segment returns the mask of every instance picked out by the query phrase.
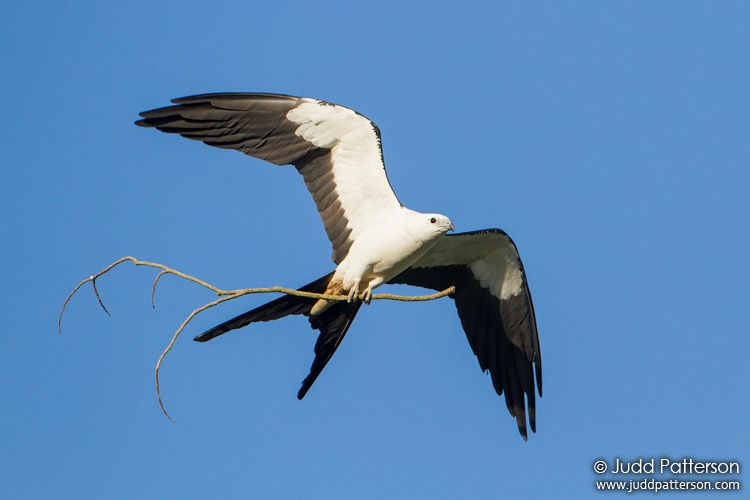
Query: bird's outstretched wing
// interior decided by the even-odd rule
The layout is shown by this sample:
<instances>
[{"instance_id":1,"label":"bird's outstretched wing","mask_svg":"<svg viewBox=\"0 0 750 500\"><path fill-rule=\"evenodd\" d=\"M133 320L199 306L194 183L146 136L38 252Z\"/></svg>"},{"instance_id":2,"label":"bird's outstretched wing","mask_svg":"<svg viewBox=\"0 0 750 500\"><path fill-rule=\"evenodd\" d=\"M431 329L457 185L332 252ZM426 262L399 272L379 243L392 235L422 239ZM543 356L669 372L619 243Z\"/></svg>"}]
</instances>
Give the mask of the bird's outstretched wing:
<instances>
[{"instance_id":1,"label":"bird's outstretched wing","mask_svg":"<svg viewBox=\"0 0 750 500\"><path fill-rule=\"evenodd\" d=\"M514 243L507 234L497 228L448 236L442 238L424 257L389 282L413 285L442 291L451 286L457 287L454 298L461 323L482 370L489 371L497 395L504 394L508 409L515 418L521 435L526 439L526 406L528 410L530 427L535 433L535 398L534 377L540 397L542 393L542 361L533 306L523 267Z\"/></svg>"},{"instance_id":2,"label":"bird's outstretched wing","mask_svg":"<svg viewBox=\"0 0 750 500\"><path fill-rule=\"evenodd\" d=\"M201 141L212 146L240 151L248 155L279 165L293 164L300 173L315 202L333 249L332 259L338 265L346 256L352 243L362 232L396 214L400 205L388 181L383 160L379 129L367 118L348 108L318 100L277 94L247 93L202 94L172 100L175 105L141 113L142 118L135 124Z\"/></svg>"}]
</instances>

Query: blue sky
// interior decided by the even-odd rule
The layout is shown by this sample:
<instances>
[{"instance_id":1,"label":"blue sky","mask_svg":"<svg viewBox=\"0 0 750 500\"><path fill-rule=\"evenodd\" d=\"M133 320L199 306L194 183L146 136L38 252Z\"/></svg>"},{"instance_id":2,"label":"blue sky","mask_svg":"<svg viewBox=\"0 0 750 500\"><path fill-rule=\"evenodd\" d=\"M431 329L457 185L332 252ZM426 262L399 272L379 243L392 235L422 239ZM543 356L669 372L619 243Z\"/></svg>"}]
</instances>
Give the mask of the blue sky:
<instances>
[{"instance_id":1,"label":"blue sky","mask_svg":"<svg viewBox=\"0 0 750 500\"><path fill-rule=\"evenodd\" d=\"M0 72L1 256L3 339L0 361L3 406L0 412L0 492L4 498L203 498L210 496L273 498L400 498L595 497L593 461L661 457L747 461L750 446L748 389L750 246L750 5L745 2L323 2L198 3L6 2L0 9ZM100 309L89 287L73 298L57 334L57 314L67 293L81 280L126 255L167 264L224 288L304 284L332 270L330 245L297 172L132 125L140 111L167 105L170 98L215 91L269 91L320 98L355 108L380 126L391 184L410 209L448 214L459 232L497 226L510 233L520 250L534 297L544 362L544 396L537 404L538 430L525 442L471 352L449 299L416 305L380 301L362 310L338 352L303 402L294 397L312 361L315 334L301 317L250 327L204 345L190 341L195 334L268 298L249 297L206 312L189 326L162 367L162 395L176 424L163 417L154 394L153 364L187 313L214 298L208 291L168 276L161 281L152 310L149 290L156 271L124 265L97 282L111 318Z\"/></svg>"}]
</instances>

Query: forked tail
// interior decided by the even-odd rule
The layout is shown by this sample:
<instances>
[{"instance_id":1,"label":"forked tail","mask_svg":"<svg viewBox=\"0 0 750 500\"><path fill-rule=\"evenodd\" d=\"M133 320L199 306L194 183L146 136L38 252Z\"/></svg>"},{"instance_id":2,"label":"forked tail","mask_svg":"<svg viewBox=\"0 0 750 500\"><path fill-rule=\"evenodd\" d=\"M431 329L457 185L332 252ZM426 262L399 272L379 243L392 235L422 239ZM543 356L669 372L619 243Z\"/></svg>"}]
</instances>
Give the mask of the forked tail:
<instances>
[{"instance_id":1,"label":"forked tail","mask_svg":"<svg viewBox=\"0 0 750 500\"><path fill-rule=\"evenodd\" d=\"M360 301L349 303L345 301L338 301L316 316L310 316L310 312L317 299L285 295L279 298L227 321L195 337L194 341L205 342L232 330L241 328L255 322L265 322L283 318L289 315L303 315L308 316L312 327L320 332L315 348L315 357L309 374L303 382L298 394L298 399L302 399L320 374L342 341L361 305ZM298 289L298 290L316 293L324 293L333 273L328 274Z\"/></svg>"}]
</instances>

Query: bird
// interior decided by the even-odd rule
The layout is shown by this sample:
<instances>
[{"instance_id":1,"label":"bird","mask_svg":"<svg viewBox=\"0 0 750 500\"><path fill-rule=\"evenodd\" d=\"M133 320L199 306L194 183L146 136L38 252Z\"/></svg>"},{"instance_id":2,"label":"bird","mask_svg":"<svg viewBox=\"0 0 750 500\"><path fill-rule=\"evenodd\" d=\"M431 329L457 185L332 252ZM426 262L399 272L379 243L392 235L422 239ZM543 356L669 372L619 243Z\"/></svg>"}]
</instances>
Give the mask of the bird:
<instances>
[{"instance_id":1,"label":"bird","mask_svg":"<svg viewBox=\"0 0 750 500\"><path fill-rule=\"evenodd\" d=\"M455 233L453 223L444 215L412 211L400 203L389 182L384 163L380 130L371 120L350 108L316 99L269 93L212 93L172 99L172 105L143 112L136 125L175 134L219 148L232 149L279 166L292 165L300 173L316 205L333 250L334 271L299 288L300 291L347 296L347 300L336 301L285 295L224 322L194 338L201 343L252 323L276 320L291 315L307 315L312 328L319 331L313 363L296 397L303 399L339 346L363 303L369 304L374 289L385 284L404 284L441 291L455 286L452 296L461 324L482 371L489 373L496 394L504 397L509 414L515 418L521 436L527 440L527 419L532 432L536 432L535 388L542 397L542 363L535 313L525 271L515 244L505 232L497 228Z\"/></svg>"}]
</instances>

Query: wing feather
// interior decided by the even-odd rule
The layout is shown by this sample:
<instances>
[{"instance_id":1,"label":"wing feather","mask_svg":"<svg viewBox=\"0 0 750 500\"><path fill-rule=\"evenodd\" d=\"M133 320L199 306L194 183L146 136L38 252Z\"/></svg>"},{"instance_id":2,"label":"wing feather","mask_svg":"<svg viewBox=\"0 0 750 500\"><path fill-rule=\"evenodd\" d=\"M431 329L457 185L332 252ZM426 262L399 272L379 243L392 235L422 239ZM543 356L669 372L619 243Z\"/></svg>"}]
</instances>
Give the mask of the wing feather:
<instances>
[{"instance_id":1,"label":"wing feather","mask_svg":"<svg viewBox=\"0 0 750 500\"><path fill-rule=\"evenodd\" d=\"M461 323L482 370L490 372L493 385L498 395L504 395L509 412L515 417L521 434L526 440L526 407L531 431L536 431L535 396L534 380L536 375L536 387L540 397L542 393L541 355L532 301L522 264L514 243L504 232L496 229L449 235L441 239L424 257L389 282L407 284L440 290L456 286L454 298Z\"/></svg>"},{"instance_id":2,"label":"wing feather","mask_svg":"<svg viewBox=\"0 0 750 500\"><path fill-rule=\"evenodd\" d=\"M400 205L388 181L383 160L379 129L367 118L348 108L318 100L277 94L238 93L196 95L172 100L175 105L141 113L142 119L135 123L141 126L156 128L164 132L173 133L217 147L237 150L251 156L279 165L292 164L297 168L314 200L333 248L333 260L338 264L345 258L353 241L374 224L397 216Z\"/></svg>"}]
</instances>

